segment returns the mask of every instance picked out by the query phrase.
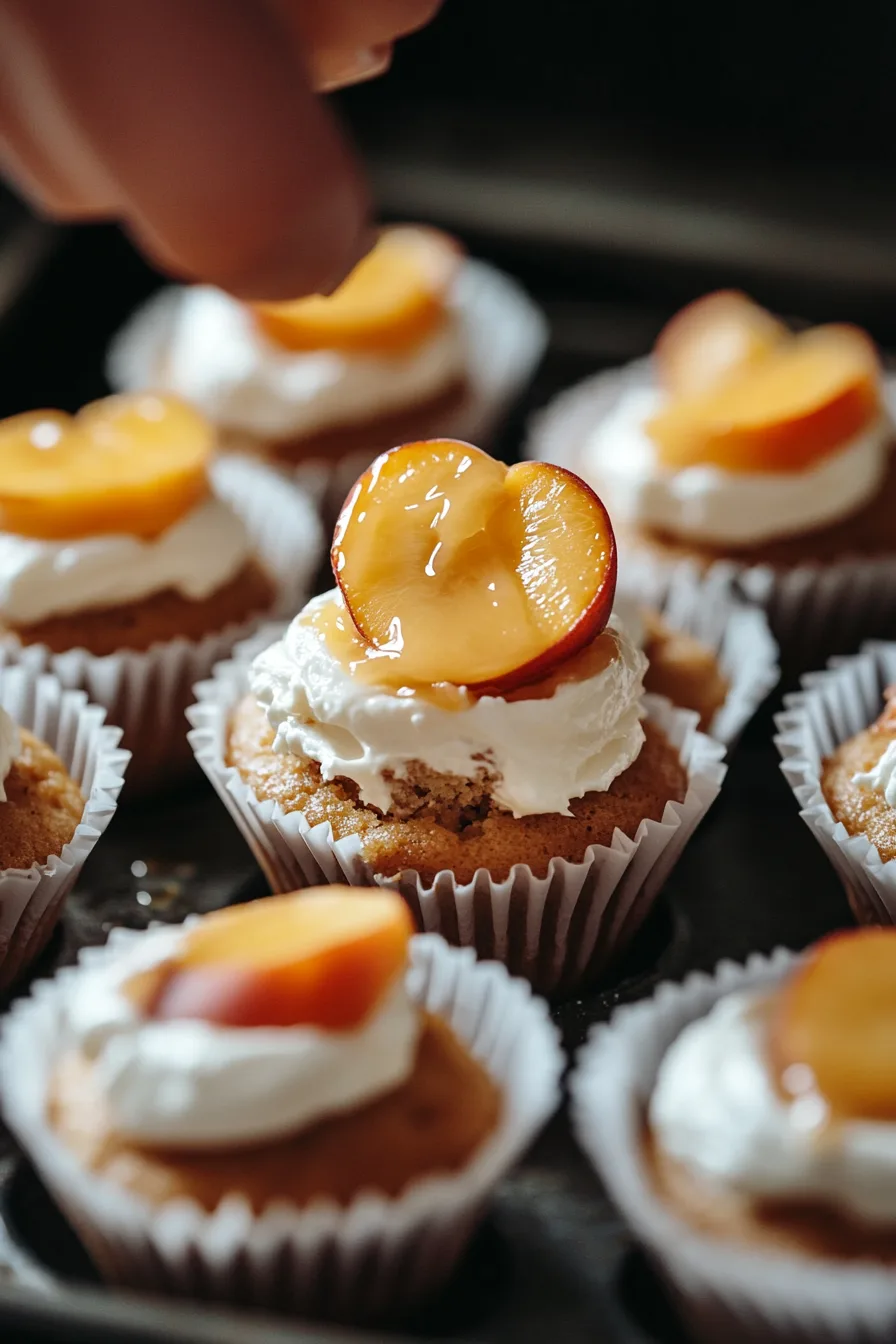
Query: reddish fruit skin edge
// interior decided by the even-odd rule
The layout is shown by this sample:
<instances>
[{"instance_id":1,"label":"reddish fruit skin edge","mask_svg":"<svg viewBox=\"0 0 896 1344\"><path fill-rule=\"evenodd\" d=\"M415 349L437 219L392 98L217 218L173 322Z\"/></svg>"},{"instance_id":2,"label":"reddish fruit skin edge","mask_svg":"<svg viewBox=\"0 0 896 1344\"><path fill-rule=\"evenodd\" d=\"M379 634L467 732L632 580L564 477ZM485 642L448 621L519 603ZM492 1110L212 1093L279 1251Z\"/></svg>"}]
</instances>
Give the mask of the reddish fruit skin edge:
<instances>
[{"instance_id":1,"label":"reddish fruit skin edge","mask_svg":"<svg viewBox=\"0 0 896 1344\"><path fill-rule=\"evenodd\" d=\"M527 663L499 677L483 682L466 684L466 689L477 696L500 695L540 680L555 667L577 654L603 632L612 613L618 577L617 547L613 526L608 512L601 499L586 481L567 468L555 464L521 463L520 466L547 467L552 473L566 477L578 488L588 493L602 515L609 547L606 575L591 604L558 644L552 646ZM356 621L347 595L339 577L337 555L363 481L370 475L379 471L385 460L406 448L421 447L431 444L449 444L487 456L482 450L465 441L450 439L430 439L397 446L379 455L350 489L336 521L330 553L331 568L345 603L346 609L360 637L366 641L371 642Z\"/></svg>"},{"instance_id":2,"label":"reddish fruit skin edge","mask_svg":"<svg viewBox=\"0 0 896 1344\"><path fill-rule=\"evenodd\" d=\"M617 550L614 530L607 510L597 493L577 474L568 469L555 464L525 463L521 466L546 466L555 474L568 478L575 486L589 494L602 515L609 545L609 553L604 581L596 592L593 601L563 638L529 662L497 678L493 678L485 682L468 684L467 689L475 695L501 695L541 680L555 668L581 651L604 631L612 613L618 577Z\"/></svg>"}]
</instances>

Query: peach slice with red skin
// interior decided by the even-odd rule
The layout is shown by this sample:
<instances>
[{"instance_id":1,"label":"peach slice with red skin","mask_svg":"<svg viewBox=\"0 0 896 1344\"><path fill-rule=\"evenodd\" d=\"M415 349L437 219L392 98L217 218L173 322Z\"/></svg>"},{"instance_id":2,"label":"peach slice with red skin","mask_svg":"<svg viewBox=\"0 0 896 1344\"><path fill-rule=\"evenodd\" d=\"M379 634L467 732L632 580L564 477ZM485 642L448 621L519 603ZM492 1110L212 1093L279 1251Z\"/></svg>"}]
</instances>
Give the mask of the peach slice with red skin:
<instances>
[{"instance_id":1,"label":"peach slice with red skin","mask_svg":"<svg viewBox=\"0 0 896 1344\"><path fill-rule=\"evenodd\" d=\"M213 446L213 430L199 414L174 397L143 394L111 397L85 406L75 417L58 411L31 411L0 422L0 530L53 541L98 534L123 533L150 539L169 528L208 494L207 468Z\"/></svg>"},{"instance_id":2,"label":"peach slice with red skin","mask_svg":"<svg viewBox=\"0 0 896 1344\"><path fill-rule=\"evenodd\" d=\"M699 464L716 465L733 472L790 472L803 470L853 438L878 419L881 413L880 364L873 342L859 329L847 326L819 327L780 343L771 352L704 393L674 401L649 420L645 428L657 446L661 462L675 470Z\"/></svg>"},{"instance_id":3,"label":"peach slice with red skin","mask_svg":"<svg viewBox=\"0 0 896 1344\"><path fill-rule=\"evenodd\" d=\"M424 338L443 320L447 295L462 259L461 247L451 237L433 228L402 226L384 229L376 245L331 296L316 296L283 303L259 303L252 305L257 323L274 342L289 350L298 351L330 348L372 353L405 349Z\"/></svg>"},{"instance_id":4,"label":"peach slice with red skin","mask_svg":"<svg viewBox=\"0 0 896 1344\"><path fill-rule=\"evenodd\" d=\"M669 396L674 399L702 394L763 357L789 336L787 328L763 308L738 291L718 291L697 299L678 312L665 326L654 347L658 381Z\"/></svg>"},{"instance_id":5,"label":"peach slice with red skin","mask_svg":"<svg viewBox=\"0 0 896 1344\"><path fill-rule=\"evenodd\" d=\"M604 629L612 609L616 580L616 549L612 526L602 503L586 483L569 471L549 464L525 462L509 468L473 446L453 440L435 440L398 447L378 458L351 491L336 526L331 556L335 576L355 626L368 645L396 659L408 685L446 682L464 686L479 694L500 694L538 680L590 643Z\"/></svg>"},{"instance_id":6,"label":"peach slice with red skin","mask_svg":"<svg viewBox=\"0 0 896 1344\"><path fill-rule=\"evenodd\" d=\"M288 1027L302 1024L328 1030L350 1030L365 1020L404 969L413 923L406 904L395 892L334 886L275 896L210 914L188 933L176 957L147 975L135 977L131 992L154 1020L195 1019L233 1027Z\"/></svg>"},{"instance_id":7,"label":"peach slice with red skin","mask_svg":"<svg viewBox=\"0 0 896 1344\"><path fill-rule=\"evenodd\" d=\"M795 1065L808 1072L834 1116L893 1121L896 1116L896 928L868 928L835 934L821 941L778 995L771 1027L771 1053L784 1090L788 1091L788 1070Z\"/></svg>"}]
</instances>

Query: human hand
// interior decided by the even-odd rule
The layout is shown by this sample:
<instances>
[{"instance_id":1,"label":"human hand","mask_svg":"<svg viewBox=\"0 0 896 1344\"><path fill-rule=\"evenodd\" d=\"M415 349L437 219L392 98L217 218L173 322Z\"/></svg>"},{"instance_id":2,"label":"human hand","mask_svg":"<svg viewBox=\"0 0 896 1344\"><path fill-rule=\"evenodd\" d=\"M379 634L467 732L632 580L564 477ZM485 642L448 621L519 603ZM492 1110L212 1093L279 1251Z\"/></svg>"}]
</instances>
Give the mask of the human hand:
<instances>
[{"instance_id":1,"label":"human hand","mask_svg":"<svg viewBox=\"0 0 896 1344\"><path fill-rule=\"evenodd\" d=\"M388 68L393 41L429 21L441 0L109 0L0 0L0 162L39 208L61 219L119 218L154 262L182 277L209 281L245 298L280 299L333 290L372 243L369 196L355 158L317 92L370 77Z\"/></svg>"}]
</instances>

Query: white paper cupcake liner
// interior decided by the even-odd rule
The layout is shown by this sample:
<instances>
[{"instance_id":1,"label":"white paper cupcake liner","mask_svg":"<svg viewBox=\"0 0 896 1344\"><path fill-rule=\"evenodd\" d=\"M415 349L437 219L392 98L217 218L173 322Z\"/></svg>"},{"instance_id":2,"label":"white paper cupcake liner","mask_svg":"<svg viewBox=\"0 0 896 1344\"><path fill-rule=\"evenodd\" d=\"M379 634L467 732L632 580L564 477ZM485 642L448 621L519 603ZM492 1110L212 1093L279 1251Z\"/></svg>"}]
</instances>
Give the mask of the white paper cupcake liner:
<instances>
[{"instance_id":1,"label":"white paper cupcake liner","mask_svg":"<svg viewBox=\"0 0 896 1344\"><path fill-rule=\"evenodd\" d=\"M440 435L464 439L486 448L515 399L520 395L544 353L548 337L547 323L541 311L515 280L484 262L466 258L459 273L452 302L460 316L469 352L466 393L457 406L441 416L419 437ZM170 287L153 296L134 316L112 344L107 369L112 385L128 391L156 384L182 290ZM352 454L341 461L313 459L300 463L294 470L294 481L316 501L329 523L354 482L384 445L378 444L370 454Z\"/></svg>"},{"instance_id":2,"label":"white paper cupcake liner","mask_svg":"<svg viewBox=\"0 0 896 1344\"><path fill-rule=\"evenodd\" d=\"M735 990L771 986L781 981L798 958L780 949L769 958L753 956L744 967L723 961L712 976L693 974L682 985L663 984L649 1001L617 1010L609 1024L595 1028L579 1056L571 1082L573 1128L580 1143L593 1162L613 1201L671 1286L696 1337L707 1344L814 1344L881 1344L896 1337L896 1278L891 1269L740 1248L693 1229L654 1192L643 1156L643 1121L660 1062L670 1045L687 1024L705 1015L720 997Z\"/></svg>"},{"instance_id":3,"label":"white paper cupcake liner","mask_svg":"<svg viewBox=\"0 0 896 1344\"><path fill-rule=\"evenodd\" d=\"M721 672L728 683L728 695L709 726L709 734L731 749L756 711L779 680L778 647L772 635L765 612L735 595L727 576L717 570L704 573L682 569L671 584L660 573L642 574L628 569L619 584L618 597L658 612L672 629L694 637L714 654Z\"/></svg>"},{"instance_id":4,"label":"white paper cupcake liner","mask_svg":"<svg viewBox=\"0 0 896 1344\"><path fill-rule=\"evenodd\" d=\"M396 1199L368 1191L343 1208L323 1199L301 1209L280 1201L257 1216L241 1196L228 1197L211 1215L186 1198L159 1208L84 1170L47 1125L45 1105L50 1074L64 1045L62 1010L67 987L80 968L70 968L36 986L31 997L14 1006L0 1040L0 1075L4 1080L4 1117L107 1279L126 1286L345 1319L373 1319L408 1309L449 1276L495 1184L522 1154L558 1104L563 1055L544 1003L498 965L477 963L470 951L451 949L441 939L419 935L412 940L407 984L414 1002L444 1019L501 1090L503 1106L499 1125L461 1172L419 1179ZM154 934L114 930L106 948L83 952L80 966L88 968L113 955L129 940Z\"/></svg>"},{"instance_id":5,"label":"white paper cupcake liner","mask_svg":"<svg viewBox=\"0 0 896 1344\"><path fill-rule=\"evenodd\" d=\"M410 869L388 879L376 874L365 860L359 836L335 839L329 822L311 825L301 811L284 812L277 803L260 801L225 759L226 731L231 712L247 690L247 669L253 655L279 635L274 628L237 649L235 660L217 666L212 679L195 687L198 701L187 713L193 727L189 737L196 757L251 847L275 892L323 882L389 886L401 891L423 930L441 934L451 943L474 947L480 956L497 959L545 993L565 993L597 976L624 948L636 932L691 834L719 792L726 771L723 746L696 730L697 714L677 709L661 697L645 696L649 719L667 735L689 773L684 802L667 802L661 821L642 820L633 840L617 829L610 846L592 845L578 864L557 856L550 862L546 877L537 877L527 865L517 864L503 881L480 869L471 882L460 883L449 870L438 874L431 885Z\"/></svg>"},{"instance_id":6,"label":"white paper cupcake liner","mask_svg":"<svg viewBox=\"0 0 896 1344\"><path fill-rule=\"evenodd\" d=\"M776 740L782 759L782 769L800 805L801 815L843 881L854 915L863 923L896 923L896 859L884 863L874 845L863 835L850 836L843 824L835 819L822 793L820 779L823 760L839 746L875 721L883 710L883 690L896 683L896 643L867 643L855 657L832 659L827 670L804 676L801 691L785 697L785 709L776 719L778 734Z\"/></svg>"},{"instance_id":7,"label":"white paper cupcake liner","mask_svg":"<svg viewBox=\"0 0 896 1344\"><path fill-rule=\"evenodd\" d=\"M212 473L215 491L233 507L247 525L256 555L277 584L276 607L194 641L185 637L159 643L144 651L122 651L100 657L81 647L56 654L42 644L23 644L13 635L0 640L0 646L10 658L36 672L51 671L65 687L85 690L90 700L106 708L108 720L123 729L123 743L135 755L128 786L150 788L172 781L191 763L184 713L192 698L192 687L239 643L270 618L291 615L306 598L322 547L322 531L315 511L308 499L277 472L254 459L233 456L214 462Z\"/></svg>"},{"instance_id":8,"label":"white paper cupcake liner","mask_svg":"<svg viewBox=\"0 0 896 1344\"><path fill-rule=\"evenodd\" d=\"M0 648L0 704L18 724L52 747L73 779L79 784L86 799L83 815L69 843L60 852L27 869L0 869L0 991L5 991L46 945L60 914L65 899L74 884L85 861L114 814L130 754L119 748L120 729L105 724L105 710L88 702L84 692L64 690L54 676L34 674L27 668L8 665L8 660Z\"/></svg>"},{"instance_id":9,"label":"white paper cupcake liner","mask_svg":"<svg viewBox=\"0 0 896 1344\"><path fill-rule=\"evenodd\" d=\"M896 633L896 547L889 557L845 556L833 562L803 563L787 568L741 562L734 558L706 566L690 560L661 559L644 550L626 547L620 544L620 581L644 584L662 589L678 581L678 575L708 570L728 579L737 593L764 608L790 674L824 661L833 652L850 652L865 638ZM531 420L525 451L529 458L554 462L583 474L583 449L593 429L630 390L653 382L653 360L647 358L596 374L561 394ZM888 374L883 387L892 414L896 414L896 375Z\"/></svg>"}]
</instances>

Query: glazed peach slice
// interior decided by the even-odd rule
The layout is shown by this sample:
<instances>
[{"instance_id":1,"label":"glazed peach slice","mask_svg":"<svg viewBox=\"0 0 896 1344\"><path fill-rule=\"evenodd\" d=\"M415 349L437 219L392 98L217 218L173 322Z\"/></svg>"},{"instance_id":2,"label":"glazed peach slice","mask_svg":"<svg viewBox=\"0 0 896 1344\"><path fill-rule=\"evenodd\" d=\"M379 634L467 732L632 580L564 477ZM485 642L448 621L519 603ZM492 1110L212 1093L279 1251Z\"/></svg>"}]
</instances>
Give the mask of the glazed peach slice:
<instances>
[{"instance_id":1,"label":"glazed peach slice","mask_svg":"<svg viewBox=\"0 0 896 1344\"><path fill-rule=\"evenodd\" d=\"M384 229L376 245L331 296L317 296L284 303L260 303L253 306L258 323L273 342L294 351L330 348L361 351L395 350L410 346L430 333L443 318L447 293L457 271L461 257L460 247L450 237L434 229L406 226Z\"/></svg>"},{"instance_id":2,"label":"glazed peach slice","mask_svg":"<svg viewBox=\"0 0 896 1344\"><path fill-rule=\"evenodd\" d=\"M73 417L58 411L35 411L0 421L0 530L37 538L58 540L95 534L124 533L142 537L158 536L200 501L208 492L207 467L213 444L212 431L203 418L182 402L169 397L143 395L111 397L87 406Z\"/></svg>"},{"instance_id":3,"label":"glazed peach slice","mask_svg":"<svg viewBox=\"0 0 896 1344\"><path fill-rule=\"evenodd\" d=\"M738 291L718 291L696 300L677 313L666 325L656 342L655 353L658 381L671 398L699 395L719 384L728 376L756 362L789 336L787 328L763 308Z\"/></svg>"},{"instance_id":4,"label":"glazed peach slice","mask_svg":"<svg viewBox=\"0 0 896 1344\"><path fill-rule=\"evenodd\" d=\"M858 329L846 326L819 327L779 344L770 354L701 396L679 399L648 421L646 429L657 446L662 463L676 469L698 464L716 465L731 471L796 471L806 468L866 429L881 416L880 365L872 341Z\"/></svg>"},{"instance_id":5,"label":"glazed peach slice","mask_svg":"<svg viewBox=\"0 0 896 1344\"><path fill-rule=\"evenodd\" d=\"M449 682L482 693L502 693L542 678L601 633L611 613L616 581L616 547L611 522L600 500L581 479L559 466L526 462L509 468L473 446L452 440L413 443L382 455L356 483L337 522L331 554L334 572L350 615L363 639L386 657L395 658L408 685Z\"/></svg>"},{"instance_id":6,"label":"glazed peach slice","mask_svg":"<svg viewBox=\"0 0 896 1344\"><path fill-rule=\"evenodd\" d=\"M779 996L772 1025L771 1048L784 1091L795 1091L790 1082L795 1077L802 1084L810 1077L835 1116L893 1120L896 1116L896 928L866 928L833 935L819 943Z\"/></svg>"},{"instance_id":7,"label":"glazed peach slice","mask_svg":"<svg viewBox=\"0 0 896 1344\"><path fill-rule=\"evenodd\" d=\"M364 1020L403 970L413 926L408 909L397 893L334 886L267 898L206 916L187 936L178 957L155 973L137 978L131 989L152 1017L162 1020L191 1018L237 1027L309 1025L332 1030L349 1030Z\"/></svg>"}]
</instances>

